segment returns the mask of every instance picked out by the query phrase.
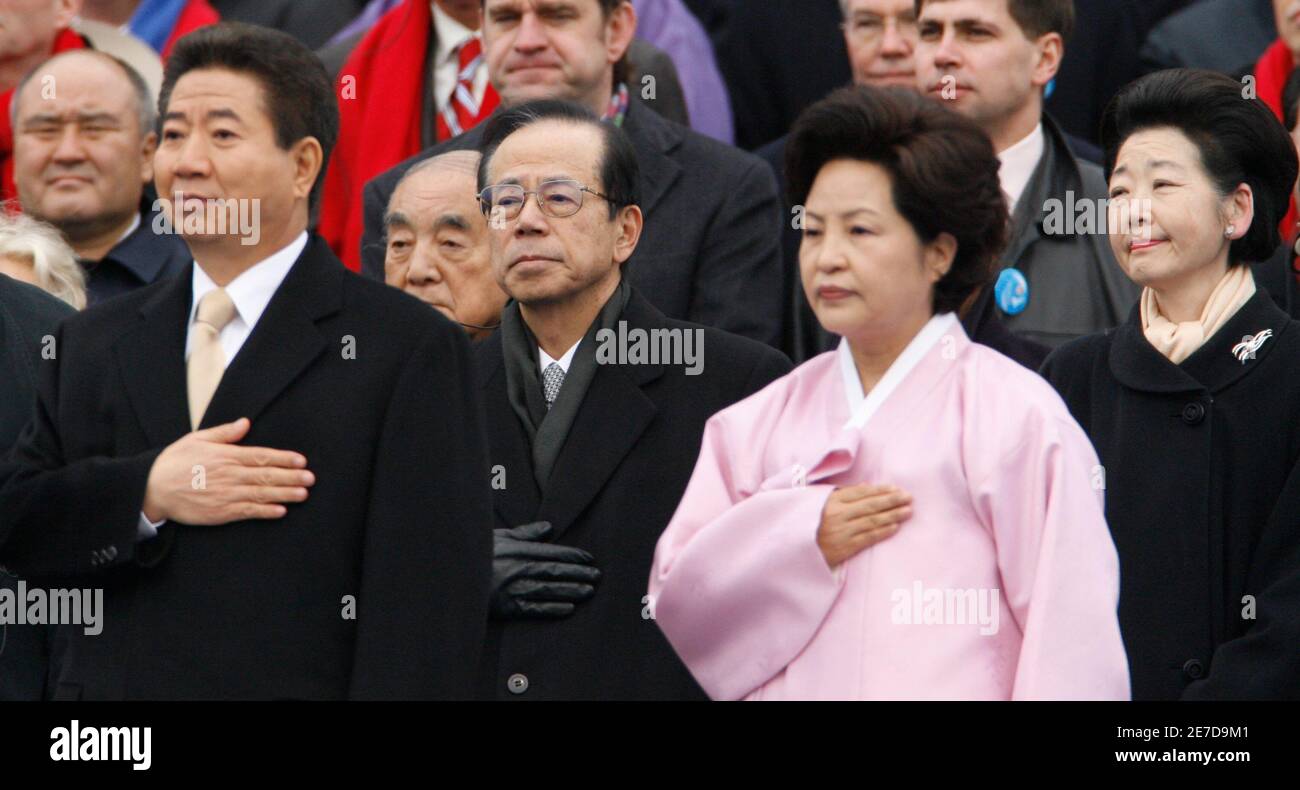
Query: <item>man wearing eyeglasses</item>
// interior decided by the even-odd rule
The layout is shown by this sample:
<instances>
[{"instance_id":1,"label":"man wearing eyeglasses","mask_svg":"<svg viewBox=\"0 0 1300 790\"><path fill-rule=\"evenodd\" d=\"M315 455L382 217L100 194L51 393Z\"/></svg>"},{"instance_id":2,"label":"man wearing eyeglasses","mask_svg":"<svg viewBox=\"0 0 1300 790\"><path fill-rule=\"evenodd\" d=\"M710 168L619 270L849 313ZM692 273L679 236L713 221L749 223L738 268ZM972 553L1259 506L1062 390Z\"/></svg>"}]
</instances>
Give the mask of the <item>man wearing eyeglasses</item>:
<instances>
[{"instance_id":1,"label":"man wearing eyeglasses","mask_svg":"<svg viewBox=\"0 0 1300 790\"><path fill-rule=\"evenodd\" d=\"M644 593L657 539L670 519L692 473L707 418L789 371L785 356L755 341L665 317L623 275L642 237L637 155L624 133L580 106L545 99L500 112L487 123L478 183L495 277L513 300L502 314L501 329L475 348L482 405L486 413L496 526L491 617L480 674L480 693L493 699L704 699L704 695L653 623L653 604Z\"/></svg>"},{"instance_id":2,"label":"man wearing eyeglasses","mask_svg":"<svg viewBox=\"0 0 1300 790\"><path fill-rule=\"evenodd\" d=\"M779 235L779 203L772 174L757 158L660 117L651 107L663 100L653 74L630 81L624 56L636 33L637 18L631 0L482 0L484 56L488 74L504 109L537 99L563 99L583 106L628 134L640 163L646 240L636 251L627 274L650 302L668 316L719 328L777 346L783 329ZM360 245L361 272L382 279L384 210L399 178L416 162L447 150L482 149L483 124L403 162L369 181L363 191L365 232Z\"/></svg>"}]
</instances>

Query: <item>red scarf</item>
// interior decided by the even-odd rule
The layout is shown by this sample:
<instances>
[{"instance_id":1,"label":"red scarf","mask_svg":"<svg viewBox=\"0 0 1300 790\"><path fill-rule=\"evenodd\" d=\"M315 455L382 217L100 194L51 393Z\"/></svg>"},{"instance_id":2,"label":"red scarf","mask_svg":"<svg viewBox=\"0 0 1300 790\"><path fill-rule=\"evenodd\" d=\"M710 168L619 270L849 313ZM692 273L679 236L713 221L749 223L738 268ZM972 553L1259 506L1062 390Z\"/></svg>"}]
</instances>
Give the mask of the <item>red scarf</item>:
<instances>
[{"instance_id":1,"label":"red scarf","mask_svg":"<svg viewBox=\"0 0 1300 790\"><path fill-rule=\"evenodd\" d=\"M318 230L343 262L354 271L360 270L360 242L364 228L362 190L367 181L421 151L421 115L426 84L425 65L432 27L431 4L425 0L408 0L385 14L355 47L335 81L340 110L340 133L326 173Z\"/></svg>"},{"instance_id":2,"label":"red scarf","mask_svg":"<svg viewBox=\"0 0 1300 790\"><path fill-rule=\"evenodd\" d=\"M14 180L14 165L12 157L14 138L14 131L11 125L10 105L14 98L15 88L0 94L0 200L17 200L17 192ZM70 50L90 48L89 43L71 29L64 29L56 36L50 53L51 57L62 52Z\"/></svg>"},{"instance_id":3,"label":"red scarf","mask_svg":"<svg viewBox=\"0 0 1300 790\"><path fill-rule=\"evenodd\" d=\"M1284 114L1282 106L1283 90L1287 79L1294 67L1294 56L1280 37L1264 53L1255 66L1255 72L1257 96L1270 108L1279 120L1284 122ZM1292 194L1288 211L1278 228L1283 240L1288 246L1295 241L1297 222L1300 218L1297 208L1294 194Z\"/></svg>"},{"instance_id":4,"label":"red scarf","mask_svg":"<svg viewBox=\"0 0 1300 790\"><path fill-rule=\"evenodd\" d=\"M165 44L160 57L165 62L176 43L178 39L198 28L220 22L220 14L205 0L189 0L181 12Z\"/></svg>"}]
</instances>

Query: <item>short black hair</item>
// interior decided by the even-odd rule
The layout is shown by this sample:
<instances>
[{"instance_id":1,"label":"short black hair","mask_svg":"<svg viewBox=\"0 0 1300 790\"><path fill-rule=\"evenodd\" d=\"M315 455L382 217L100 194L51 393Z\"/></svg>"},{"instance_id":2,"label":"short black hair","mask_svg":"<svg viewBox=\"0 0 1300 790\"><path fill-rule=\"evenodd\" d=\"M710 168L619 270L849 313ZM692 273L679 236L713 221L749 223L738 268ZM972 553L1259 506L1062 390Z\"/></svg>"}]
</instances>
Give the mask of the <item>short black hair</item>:
<instances>
[{"instance_id":1,"label":"short black hair","mask_svg":"<svg viewBox=\"0 0 1300 790\"><path fill-rule=\"evenodd\" d=\"M1198 149L1202 165L1220 194L1225 196L1242 183L1248 184L1253 192L1255 218L1245 236L1230 243L1229 264L1261 261L1270 257L1281 242L1278 226L1287 211L1300 164L1292 138L1270 109L1258 98L1244 98L1242 84L1229 76L1207 70L1179 68L1156 72L1130 83L1111 100L1102 116L1101 139L1105 154L1105 174L1109 181L1121 146L1131 135L1146 129L1166 127L1181 131Z\"/></svg>"},{"instance_id":2,"label":"short black hair","mask_svg":"<svg viewBox=\"0 0 1300 790\"><path fill-rule=\"evenodd\" d=\"M602 121L584 106L561 100L546 99L528 102L497 112L486 121L480 149L483 154L479 164L476 187L480 192L486 187L490 163L501 143L515 132L542 121L559 121L588 126L599 131L604 144L599 169L600 184L598 190L608 197L609 217L612 221L622 207L637 205L640 201L639 186L640 170L635 149L626 134L614 124Z\"/></svg>"},{"instance_id":3,"label":"short black hair","mask_svg":"<svg viewBox=\"0 0 1300 790\"><path fill-rule=\"evenodd\" d=\"M178 80L189 71L204 69L223 69L248 74L257 80L263 88L265 109L275 131L277 143L284 151L306 137L314 137L322 148L323 162L309 196L309 210L314 210L319 200L330 155L338 137L339 113L332 82L318 57L294 37L274 29L234 22L224 22L195 30L179 39L167 62L159 98L160 115L166 114L172 92Z\"/></svg>"},{"instance_id":4,"label":"short black hair","mask_svg":"<svg viewBox=\"0 0 1300 790\"><path fill-rule=\"evenodd\" d=\"M1007 244L1009 229L1008 207L998 178L999 161L989 139L974 122L935 102L906 89L859 86L839 89L805 111L796 122L787 144L785 167L790 201L803 206L820 170L831 161L846 159L877 164L889 173L895 206L925 244L946 232L957 240L957 251L950 270L934 285L933 312L956 312L971 294L992 280L993 262Z\"/></svg>"}]
</instances>

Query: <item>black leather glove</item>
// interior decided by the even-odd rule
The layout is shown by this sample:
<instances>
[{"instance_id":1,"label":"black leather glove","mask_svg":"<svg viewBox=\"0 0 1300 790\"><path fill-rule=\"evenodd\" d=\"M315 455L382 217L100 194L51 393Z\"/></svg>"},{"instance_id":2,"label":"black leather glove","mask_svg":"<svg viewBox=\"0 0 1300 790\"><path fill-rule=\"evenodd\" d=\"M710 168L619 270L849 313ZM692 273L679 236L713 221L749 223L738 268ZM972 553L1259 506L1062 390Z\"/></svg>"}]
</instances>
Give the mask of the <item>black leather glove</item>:
<instances>
[{"instance_id":1,"label":"black leather glove","mask_svg":"<svg viewBox=\"0 0 1300 790\"><path fill-rule=\"evenodd\" d=\"M540 542L552 531L552 524L543 521L530 523L511 529L494 529L494 557L490 613L493 619L560 618L570 616L576 608L576 604L591 598L601 574L593 565L594 559L589 553L576 548Z\"/></svg>"}]
</instances>

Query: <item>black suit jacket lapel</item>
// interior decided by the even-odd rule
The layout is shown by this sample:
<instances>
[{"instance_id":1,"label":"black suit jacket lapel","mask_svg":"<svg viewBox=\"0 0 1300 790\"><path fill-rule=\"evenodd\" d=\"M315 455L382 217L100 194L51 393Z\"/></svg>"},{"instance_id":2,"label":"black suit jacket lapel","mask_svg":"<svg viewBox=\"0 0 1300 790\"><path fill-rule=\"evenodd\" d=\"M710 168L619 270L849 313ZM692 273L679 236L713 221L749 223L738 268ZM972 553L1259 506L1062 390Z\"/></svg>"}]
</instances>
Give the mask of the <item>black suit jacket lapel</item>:
<instances>
[{"instance_id":1,"label":"black suit jacket lapel","mask_svg":"<svg viewBox=\"0 0 1300 790\"><path fill-rule=\"evenodd\" d=\"M140 321L134 329L123 334L114 347L128 399L151 446L164 447L190 430L185 363L184 357L187 328L191 307L192 263L176 277L162 282L140 309Z\"/></svg>"},{"instance_id":2,"label":"black suit jacket lapel","mask_svg":"<svg viewBox=\"0 0 1300 790\"><path fill-rule=\"evenodd\" d=\"M225 372L199 427L204 428L247 417L252 421L321 354L332 344L342 351L342 337L327 338L316 325L318 320L336 312L342 307L342 279L348 275L320 238L314 235L275 293L251 334Z\"/></svg>"},{"instance_id":3,"label":"black suit jacket lapel","mask_svg":"<svg viewBox=\"0 0 1300 790\"><path fill-rule=\"evenodd\" d=\"M510 403L504 366L501 335L499 331L484 341L476 360L490 448L489 461L493 468L492 481L499 480L494 467L500 466L505 469L504 487L492 490L495 510L510 528L536 520L540 497L532 470L532 458L528 436Z\"/></svg>"},{"instance_id":4,"label":"black suit jacket lapel","mask_svg":"<svg viewBox=\"0 0 1300 790\"><path fill-rule=\"evenodd\" d=\"M562 535L604 487L624 458L633 448L657 413L657 406L643 390L644 386L663 374L664 367L657 364L638 365L599 365L555 465L538 517L553 524L555 537ZM642 328L648 330L665 326L666 319L634 290L623 316L629 329Z\"/></svg>"}]
</instances>

